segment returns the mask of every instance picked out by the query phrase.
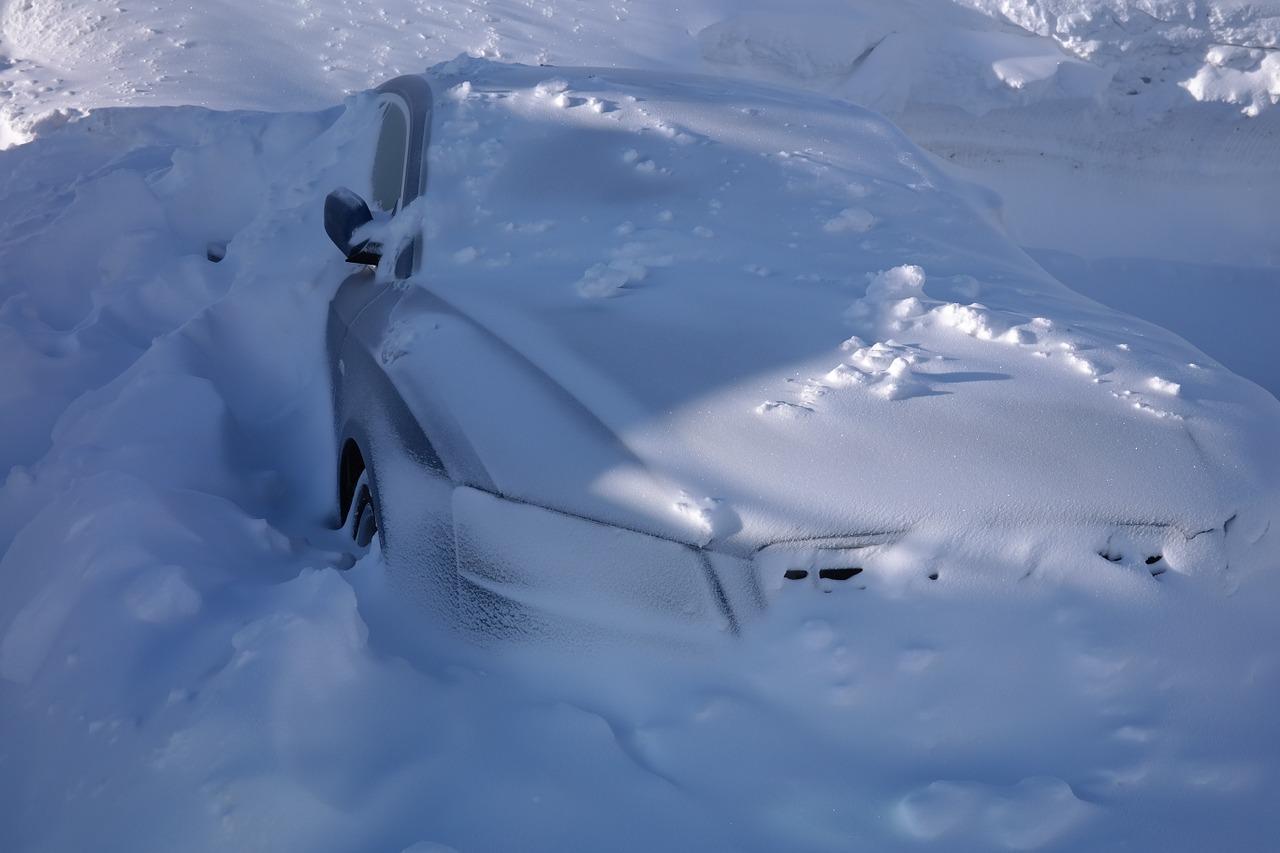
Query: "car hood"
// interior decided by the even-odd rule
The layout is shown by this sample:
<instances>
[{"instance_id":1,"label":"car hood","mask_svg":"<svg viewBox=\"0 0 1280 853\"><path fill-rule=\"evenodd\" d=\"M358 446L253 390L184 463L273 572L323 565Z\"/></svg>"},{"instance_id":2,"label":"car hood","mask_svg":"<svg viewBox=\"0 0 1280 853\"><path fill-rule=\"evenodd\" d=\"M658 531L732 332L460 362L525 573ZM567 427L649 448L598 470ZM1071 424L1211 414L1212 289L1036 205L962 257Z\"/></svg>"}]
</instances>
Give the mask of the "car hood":
<instances>
[{"instance_id":1,"label":"car hood","mask_svg":"<svg viewBox=\"0 0 1280 853\"><path fill-rule=\"evenodd\" d=\"M1253 501L1275 499L1276 459L1263 438L1280 420L1280 404L1171 334L1077 296L1049 277L1006 239L989 197L941 172L885 120L847 105L697 78L674 80L611 72L516 68L472 62L437 69L433 84L441 94L423 223L429 249L424 272L391 320L392 375L419 411L447 409L499 494L726 550L747 552L773 542L919 529L1073 523L1170 525L1189 536L1226 522ZM722 87L712 108L707 87Z\"/></svg>"},{"instance_id":2,"label":"car hood","mask_svg":"<svg viewBox=\"0 0 1280 853\"><path fill-rule=\"evenodd\" d=\"M682 321L638 298L573 311L453 293L462 316L432 315L433 333L450 342L449 379L402 361L400 385L430 377L435 394L443 383L464 383L449 406L500 494L691 541L753 549L785 539L852 536L934 525L995 526L1054 523L1159 524L1176 526L1188 535L1221 525L1258 486L1250 457L1250 423L1221 410L1199 412L1190 395L1220 397L1232 378L1206 366L1142 370L1132 349L1101 351L1062 347L1032 319L990 341L955 326L978 312L942 303L927 310L919 325L948 340L945 352L919 334L877 344L847 333L841 294L817 291L797 300L795 290L752 281L725 304L714 286L681 289ZM459 372L464 359L477 370Z\"/></svg>"}]
</instances>

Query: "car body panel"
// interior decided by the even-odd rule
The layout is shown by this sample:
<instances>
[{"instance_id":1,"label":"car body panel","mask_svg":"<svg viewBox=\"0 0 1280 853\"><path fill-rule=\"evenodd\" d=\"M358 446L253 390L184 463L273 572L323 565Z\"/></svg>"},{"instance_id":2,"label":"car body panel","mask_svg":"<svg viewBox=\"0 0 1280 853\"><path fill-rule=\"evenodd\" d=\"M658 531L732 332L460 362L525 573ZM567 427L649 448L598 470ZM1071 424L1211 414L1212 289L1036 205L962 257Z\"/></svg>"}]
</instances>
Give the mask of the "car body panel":
<instances>
[{"instance_id":1,"label":"car body panel","mask_svg":"<svg viewBox=\"0 0 1280 853\"><path fill-rule=\"evenodd\" d=\"M428 193L398 216L400 232L420 235L427 262L405 281L388 269L349 279L335 298L339 432L351 435L380 394L414 427L385 442L426 445L409 455L437 460L453 486L693 547L710 556L724 614L756 609L779 577L852 578L856 563L908 538L948 533L1028 543L1020 530L1051 539L1069 528L1078 547L1110 560L1112 541L1140 542L1144 559L1161 559L1191 541L1276 498L1276 458L1259 445L1260 423L1280 421L1277 402L1161 329L1107 309L1062 287L1009 242L990 197L948 176L884 119L850 105L717 80L592 69L540 69L460 59L427 74L435 93ZM691 210L700 195L707 202L697 221L676 221L671 209ZM354 384L381 389L353 402Z\"/></svg>"}]
</instances>

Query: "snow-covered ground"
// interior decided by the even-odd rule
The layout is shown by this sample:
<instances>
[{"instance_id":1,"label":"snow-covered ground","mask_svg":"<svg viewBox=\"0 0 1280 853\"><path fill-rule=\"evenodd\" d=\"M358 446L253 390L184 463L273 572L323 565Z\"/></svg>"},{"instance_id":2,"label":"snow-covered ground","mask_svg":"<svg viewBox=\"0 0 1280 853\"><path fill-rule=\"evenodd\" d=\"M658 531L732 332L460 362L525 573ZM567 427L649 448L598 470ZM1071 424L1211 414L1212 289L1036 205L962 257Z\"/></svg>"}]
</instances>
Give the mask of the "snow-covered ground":
<instances>
[{"instance_id":1,"label":"snow-covered ground","mask_svg":"<svg viewBox=\"0 0 1280 853\"><path fill-rule=\"evenodd\" d=\"M990 850L1272 850L1279 836L1280 736L1271 718L1280 693L1280 544L1271 530L1280 402L1227 375L1226 367L1280 394L1280 233L1273 210L1280 190L1280 1L1010 0L599 2L285 0L271 4L0 0L0 473L0 850ZM997 223L1055 276L1086 295L1174 330L1205 352L1202 386L1165 380L1130 393L1174 417L1220 409L1245 429L1234 451L1257 464L1204 495L1152 497L1173 506L1239 505L1231 564L1182 574L1092 558L1077 565L1004 534L920 544L919 565L945 558L964 582L870 584L856 595L779 601L762 627L698 655L625 644L594 649L476 648L427 622L386 587L377 551L345 573L341 543L327 531L330 471L315 470L329 439L323 336L327 297L343 273L319 225L320 201L360 143L361 89L463 54L502 63L613 66L714 75L852 101L890 116L954 178L992 186L1004 201ZM908 162L840 147L774 152L770 138L743 138L738 172L679 174L682 132L716 138L712 120L599 101L559 87L550 68L536 108L567 124L613 123L653 143L619 152L630 182L660 179L664 192L624 191L609 230L548 218L547 198L589 193L579 175L604 161L588 158L539 175L497 211L479 211L465 178L498 169L503 127L474 119L494 145L438 151L444 196L477 227L432 232L449 264L481 279L533 250L582 268L566 293L639 285L678 259L644 243L743 258L736 275L814 275L843 289L851 337L910 300L932 313L903 327L938 334L958 276L1032 275L1021 259L995 270L967 243L952 262L928 243L930 214L873 185L823 182L908 168ZM1081 367L1080 382L1104 376L1098 337L1067 329L1007 347L1011 373L1048 354ZM895 404L892 345L846 354ZM871 267L832 273L820 251L833 238L859 242ZM1010 468L989 477L1024 505L1049 482ZM1051 316L1075 304L1041 283L1022 297ZM778 188L832 204L803 221ZM947 181L970 213L990 195ZM809 266L759 239L784 232ZM982 417L959 392L950 397L956 416ZM1132 470L1136 456L1112 450L1116 470ZM1142 346L1183 351L1153 331ZM1027 582L1013 580L1018 567L1047 566ZM708 88L706 116L727 105ZM554 165L546 150L523 165Z\"/></svg>"}]
</instances>

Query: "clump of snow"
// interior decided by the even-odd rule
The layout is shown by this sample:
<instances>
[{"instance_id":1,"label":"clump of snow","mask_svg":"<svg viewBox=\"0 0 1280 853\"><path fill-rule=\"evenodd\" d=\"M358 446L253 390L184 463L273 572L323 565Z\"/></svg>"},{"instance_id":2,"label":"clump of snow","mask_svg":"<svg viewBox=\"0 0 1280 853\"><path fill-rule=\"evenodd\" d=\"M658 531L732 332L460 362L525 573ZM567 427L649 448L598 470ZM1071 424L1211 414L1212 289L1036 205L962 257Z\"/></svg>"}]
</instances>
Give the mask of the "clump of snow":
<instances>
[{"instance_id":1,"label":"clump of snow","mask_svg":"<svg viewBox=\"0 0 1280 853\"><path fill-rule=\"evenodd\" d=\"M586 271L576 285L579 294L585 297L603 297L616 296L625 286L643 281L649 271L647 266L632 259L615 259L607 264L599 263L594 265Z\"/></svg>"},{"instance_id":2,"label":"clump of snow","mask_svg":"<svg viewBox=\"0 0 1280 853\"><path fill-rule=\"evenodd\" d=\"M135 616L142 621L162 624L181 621L198 613L202 603L201 595L192 585L184 569L179 566L164 566L153 569L129 584L125 594L127 604Z\"/></svg>"},{"instance_id":3,"label":"clump of snow","mask_svg":"<svg viewBox=\"0 0 1280 853\"><path fill-rule=\"evenodd\" d=\"M875 224L875 218L869 212L862 208L846 208L836 216L826 221L823 226L824 231L832 234L844 232L862 233L868 230Z\"/></svg>"},{"instance_id":4,"label":"clump of snow","mask_svg":"<svg viewBox=\"0 0 1280 853\"><path fill-rule=\"evenodd\" d=\"M586 297L606 297L619 295L624 287L644 282L651 269L669 265L672 261L671 256L655 254L642 243L626 243L614 251L615 258L607 263L597 263L586 271L576 285L579 295Z\"/></svg>"},{"instance_id":5,"label":"clump of snow","mask_svg":"<svg viewBox=\"0 0 1280 853\"><path fill-rule=\"evenodd\" d=\"M938 781L908 795L898 805L899 815L909 832L922 839L932 841L945 839L949 842L993 840L1005 847L1016 850L1040 849L1068 834L1072 828L1088 820L1095 808L1077 797L1068 784L1060 779L1032 776L1005 790L979 783Z\"/></svg>"},{"instance_id":6,"label":"clump of snow","mask_svg":"<svg viewBox=\"0 0 1280 853\"><path fill-rule=\"evenodd\" d=\"M704 545L717 538L736 531L740 525L730 506L725 500L711 497L697 498L685 492L681 492L679 500L675 504L676 511L691 520L703 533L702 540Z\"/></svg>"},{"instance_id":7,"label":"clump of snow","mask_svg":"<svg viewBox=\"0 0 1280 853\"><path fill-rule=\"evenodd\" d=\"M756 407L756 412L763 415L787 419L802 417L813 412L810 407L787 401L779 401L775 400L765 402Z\"/></svg>"},{"instance_id":8,"label":"clump of snow","mask_svg":"<svg viewBox=\"0 0 1280 853\"><path fill-rule=\"evenodd\" d=\"M1204 63L1194 76L1180 83L1197 101L1218 101L1242 105L1242 113L1253 118L1280 101L1280 59L1275 44L1266 49L1238 46L1215 45L1206 52Z\"/></svg>"},{"instance_id":9,"label":"clump of snow","mask_svg":"<svg viewBox=\"0 0 1280 853\"><path fill-rule=\"evenodd\" d=\"M913 367L921 361L918 353L893 341L878 342L868 347L855 337L844 343L841 348L850 352L847 363L839 364L817 382L811 382L804 395L815 403L829 388L848 387L873 387L874 394L887 400L905 399L927 390L927 386L918 380Z\"/></svg>"}]
</instances>

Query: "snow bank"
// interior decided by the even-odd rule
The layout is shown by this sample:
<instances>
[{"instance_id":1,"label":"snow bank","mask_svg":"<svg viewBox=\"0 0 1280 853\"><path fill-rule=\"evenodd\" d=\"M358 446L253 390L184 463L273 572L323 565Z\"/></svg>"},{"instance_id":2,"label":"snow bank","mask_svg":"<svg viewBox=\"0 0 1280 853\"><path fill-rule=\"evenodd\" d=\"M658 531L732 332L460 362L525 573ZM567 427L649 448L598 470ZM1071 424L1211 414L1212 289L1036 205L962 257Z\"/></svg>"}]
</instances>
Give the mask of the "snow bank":
<instances>
[{"instance_id":1,"label":"snow bank","mask_svg":"<svg viewBox=\"0 0 1280 853\"><path fill-rule=\"evenodd\" d=\"M331 92L367 88L396 74L414 71L461 53L538 64L609 65L759 75L829 92L892 114L913 103L942 103L977 112L1050 100L1104 99L1129 112L1139 103L1151 115L1190 99L1230 103L1251 116L1267 111L1280 97L1280 69L1274 56L1280 34L1280 5L1219 0L1182 3L1121 0L916 0L860 4L855 10L836 0L811 0L789 5L785 13L760 0L726 0L694 5L669 2L587 8L577 4L546 2L534 14L524 2L492 0L482 6L388 2L366 11L363 4L244 6L222 3L152 9L48 0L8 4L0 18L0 87L5 138L10 144L96 107L115 105L194 103L221 108L311 109L327 103Z\"/></svg>"},{"instance_id":2,"label":"snow bank","mask_svg":"<svg viewBox=\"0 0 1280 853\"><path fill-rule=\"evenodd\" d=\"M1032 32L1053 39L1073 55L1115 74L1114 93L1157 103L1162 110L1176 97L1176 86L1198 101L1219 101L1238 106L1245 115L1256 116L1280 101L1280 5L1274 2L1179 2L1100 0L958 0L963 4Z\"/></svg>"}]
</instances>

